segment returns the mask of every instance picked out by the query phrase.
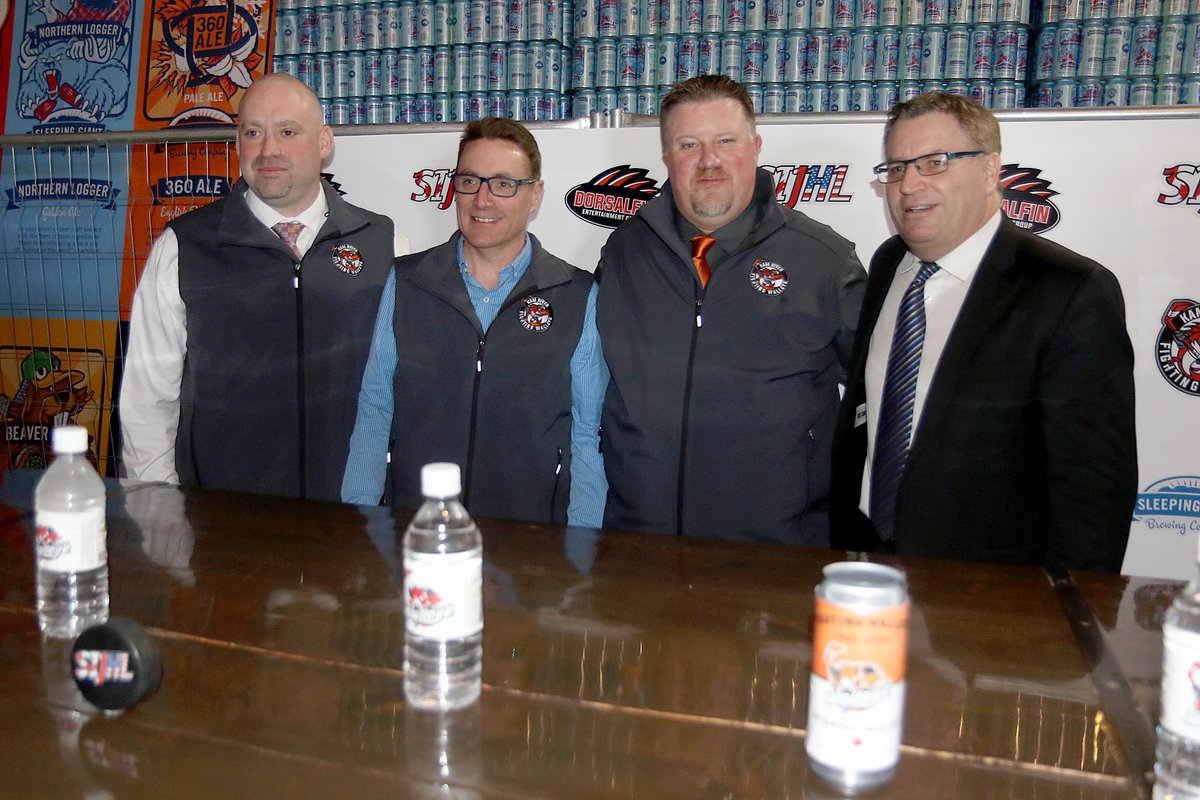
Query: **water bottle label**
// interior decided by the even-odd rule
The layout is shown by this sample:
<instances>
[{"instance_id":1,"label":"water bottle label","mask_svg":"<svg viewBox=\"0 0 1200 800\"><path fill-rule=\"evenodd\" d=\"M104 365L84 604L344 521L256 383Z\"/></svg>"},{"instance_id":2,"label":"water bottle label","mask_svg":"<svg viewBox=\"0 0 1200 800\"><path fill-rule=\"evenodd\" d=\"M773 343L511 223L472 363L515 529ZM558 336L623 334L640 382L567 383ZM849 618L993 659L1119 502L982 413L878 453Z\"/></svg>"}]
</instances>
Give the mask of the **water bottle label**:
<instances>
[{"instance_id":1,"label":"water bottle label","mask_svg":"<svg viewBox=\"0 0 1200 800\"><path fill-rule=\"evenodd\" d=\"M101 507L81 512L62 512L38 511L36 515L36 545L40 569L57 572L76 572L97 569L107 562L105 509Z\"/></svg>"},{"instance_id":2,"label":"water bottle label","mask_svg":"<svg viewBox=\"0 0 1200 800\"><path fill-rule=\"evenodd\" d=\"M1170 626L1164 626L1164 656L1162 690L1162 712L1161 721L1164 727L1177 735L1194 740L1200 740L1200 633L1186 631Z\"/></svg>"},{"instance_id":3,"label":"water bottle label","mask_svg":"<svg viewBox=\"0 0 1200 800\"><path fill-rule=\"evenodd\" d=\"M478 634L482 629L482 547L460 553L446 554L407 553L405 562L406 630L408 635L426 639L457 639Z\"/></svg>"}]
</instances>

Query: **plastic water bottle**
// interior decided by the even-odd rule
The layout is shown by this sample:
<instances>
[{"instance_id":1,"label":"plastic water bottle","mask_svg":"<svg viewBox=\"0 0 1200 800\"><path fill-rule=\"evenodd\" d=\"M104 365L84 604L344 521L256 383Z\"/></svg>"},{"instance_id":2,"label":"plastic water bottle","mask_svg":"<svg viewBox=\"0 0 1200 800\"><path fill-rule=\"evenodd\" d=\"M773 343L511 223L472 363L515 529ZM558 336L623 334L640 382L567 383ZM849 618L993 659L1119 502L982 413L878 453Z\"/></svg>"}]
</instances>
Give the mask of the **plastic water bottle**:
<instances>
[{"instance_id":1,"label":"plastic water bottle","mask_svg":"<svg viewBox=\"0 0 1200 800\"><path fill-rule=\"evenodd\" d=\"M422 492L426 499L411 521L403 539L405 578L406 628L405 657L405 692L408 702L414 707L444 710L460 708L477 701L481 690L482 644L482 538L476 525L460 501L461 477L458 465L449 463L426 464L421 471Z\"/></svg>"},{"instance_id":2,"label":"plastic water bottle","mask_svg":"<svg viewBox=\"0 0 1200 800\"><path fill-rule=\"evenodd\" d=\"M40 628L47 637L74 637L90 626L107 620L109 607L108 573L106 539L105 488L102 480L86 457L88 433L79 425L53 428L52 441L55 459L38 483L35 492L37 563L37 608Z\"/></svg>"},{"instance_id":3,"label":"plastic water bottle","mask_svg":"<svg viewBox=\"0 0 1200 800\"><path fill-rule=\"evenodd\" d=\"M1163 625L1163 642L1164 652L1161 694L1161 712L1156 753L1154 799L1159 800L1200 800L1200 574L1178 594L1167 613Z\"/></svg>"}]
</instances>

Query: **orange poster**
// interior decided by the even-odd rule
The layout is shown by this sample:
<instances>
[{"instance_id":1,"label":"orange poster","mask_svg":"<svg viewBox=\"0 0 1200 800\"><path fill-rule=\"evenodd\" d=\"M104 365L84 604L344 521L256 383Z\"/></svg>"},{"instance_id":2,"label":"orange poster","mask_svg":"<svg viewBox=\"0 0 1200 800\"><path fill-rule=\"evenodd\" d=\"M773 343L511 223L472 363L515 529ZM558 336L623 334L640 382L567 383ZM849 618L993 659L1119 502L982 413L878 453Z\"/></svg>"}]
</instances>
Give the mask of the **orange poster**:
<instances>
[{"instance_id":1,"label":"orange poster","mask_svg":"<svg viewBox=\"0 0 1200 800\"><path fill-rule=\"evenodd\" d=\"M89 457L103 473L109 454L109 413L112 407L111 388L117 323L110 321L0 318L0 370L0 419L3 425L3 439L0 443L0 471L11 469L44 469L51 459L50 428L68 424L82 425L89 430Z\"/></svg>"},{"instance_id":2,"label":"orange poster","mask_svg":"<svg viewBox=\"0 0 1200 800\"><path fill-rule=\"evenodd\" d=\"M191 124L234 124L243 89L269 70L272 45L273 0L154 0L150 5L139 94L142 100L135 124L135 129L144 130Z\"/></svg>"},{"instance_id":3,"label":"orange poster","mask_svg":"<svg viewBox=\"0 0 1200 800\"><path fill-rule=\"evenodd\" d=\"M172 219L227 195L239 174L235 148L232 142L194 142L169 144L159 143L131 147L125 247L119 296L121 321L129 321L134 290L153 242Z\"/></svg>"}]
</instances>

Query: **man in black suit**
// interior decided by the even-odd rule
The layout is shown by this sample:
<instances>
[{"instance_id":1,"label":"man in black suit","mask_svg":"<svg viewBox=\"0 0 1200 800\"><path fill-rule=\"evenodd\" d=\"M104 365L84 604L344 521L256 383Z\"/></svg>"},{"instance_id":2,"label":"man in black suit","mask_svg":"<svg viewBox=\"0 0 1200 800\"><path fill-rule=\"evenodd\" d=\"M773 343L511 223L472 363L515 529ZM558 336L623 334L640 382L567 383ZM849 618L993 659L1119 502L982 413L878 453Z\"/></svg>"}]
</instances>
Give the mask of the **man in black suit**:
<instances>
[{"instance_id":1,"label":"man in black suit","mask_svg":"<svg viewBox=\"0 0 1200 800\"><path fill-rule=\"evenodd\" d=\"M898 235L883 244L873 258L835 444L832 546L855 550L893 550L898 554L1117 572L1122 564L1136 491L1133 360L1120 287L1112 273L1089 259L1016 227L1000 213L1000 131L993 114L965 98L932 92L898 105L889 114L884 137L885 162L876 167Z\"/></svg>"}]
</instances>

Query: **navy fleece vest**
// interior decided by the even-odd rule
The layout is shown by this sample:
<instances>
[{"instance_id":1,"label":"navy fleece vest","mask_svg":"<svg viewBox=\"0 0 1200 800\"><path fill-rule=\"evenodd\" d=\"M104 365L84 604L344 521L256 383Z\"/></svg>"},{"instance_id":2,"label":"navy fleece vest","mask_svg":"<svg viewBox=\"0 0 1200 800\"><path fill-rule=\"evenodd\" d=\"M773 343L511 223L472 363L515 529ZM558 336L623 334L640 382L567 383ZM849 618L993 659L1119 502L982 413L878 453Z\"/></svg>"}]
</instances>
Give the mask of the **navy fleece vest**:
<instances>
[{"instance_id":1,"label":"navy fleece vest","mask_svg":"<svg viewBox=\"0 0 1200 800\"><path fill-rule=\"evenodd\" d=\"M179 289L187 311L188 344L181 390L180 426L177 436L176 465L182 484L338 501L357 400L379 298L394 256L394 228L390 219L349 205L323 184L329 206L327 220L297 271L294 257L278 237L254 217L244 201L245 183L240 180L229 197L185 215L169 223L179 239Z\"/></svg>"},{"instance_id":2,"label":"navy fleece vest","mask_svg":"<svg viewBox=\"0 0 1200 800\"><path fill-rule=\"evenodd\" d=\"M592 276L547 253L535 239L531 264L484 336L457 266L457 233L449 242L426 252L397 260L395 331L399 359L394 380L395 405L387 497L391 505L414 508L421 502L419 474L421 465L433 461L457 462L464 471L464 500L474 515L564 524L569 500L572 408L570 363L581 334ZM549 324L541 302L548 304Z\"/></svg>"}]
</instances>

